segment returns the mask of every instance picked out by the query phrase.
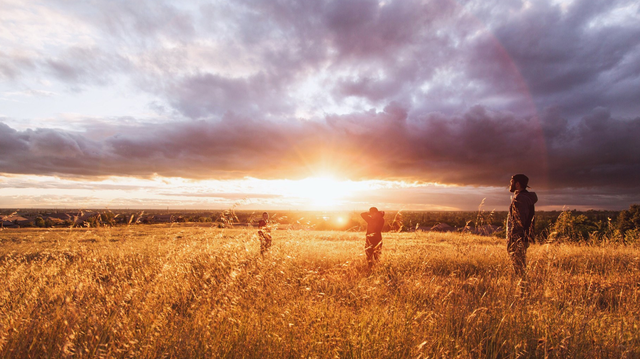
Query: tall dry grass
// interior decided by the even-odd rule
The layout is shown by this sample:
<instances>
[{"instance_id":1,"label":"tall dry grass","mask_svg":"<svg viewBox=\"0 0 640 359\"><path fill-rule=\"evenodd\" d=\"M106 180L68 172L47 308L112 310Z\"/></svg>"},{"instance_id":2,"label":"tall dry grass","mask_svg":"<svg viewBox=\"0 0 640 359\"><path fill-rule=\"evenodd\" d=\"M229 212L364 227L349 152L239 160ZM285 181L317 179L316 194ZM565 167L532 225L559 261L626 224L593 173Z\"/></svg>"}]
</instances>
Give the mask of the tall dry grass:
<instances>
[{"instance_id":1,"label":"tall dry grass","mask_svg":"<svg viewBox=\"0 0 640 359\"><path fill-rule=\"evenodd\" d=\"M384 234L383 261L370 273L363 257L364 235L360 233L287 231L274 231L274 247L262 257L255 231L168 227L135 227L91 230L7 230L0 232L0 357L223 357L262 358L275 357L346 358L419 357L502 358L531 357L619 358L640 356L639 248L610 245L604 247L561 244L532 246L529 251L530 271L523 296L517 296L518 282L513 278L503 240L469 235L425 233Z\"/></svg>"}]
</instances>

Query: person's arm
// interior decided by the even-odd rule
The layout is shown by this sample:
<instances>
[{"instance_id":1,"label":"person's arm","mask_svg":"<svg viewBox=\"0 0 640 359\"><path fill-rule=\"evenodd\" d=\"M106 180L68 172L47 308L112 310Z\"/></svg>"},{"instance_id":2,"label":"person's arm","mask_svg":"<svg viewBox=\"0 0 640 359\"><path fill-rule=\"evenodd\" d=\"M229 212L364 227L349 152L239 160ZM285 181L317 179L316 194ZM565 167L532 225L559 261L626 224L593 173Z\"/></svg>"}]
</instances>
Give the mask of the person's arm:
<instances>
[{"instance_id":1,"label":"person's arm","mask_svg":"<svg viewBox=\"0 0 640 359\"><path fill-rule=\"evenodd\" d=\"M529 202L521 198L516 197L512 205L513 220L511 232L514 235L518 237L524 237L525 233L525 227L530 224L527 223L530 213Z\"/></svg>"},{"instance_id":2,"label":"person's arm","mask_svg":"<svg viewBox=\"0 0 640 359\"><path fill-rule=\"evenodd\" d=\"M371 217L369 213L370 212L363 212L362 214L361 212L361 217L368 223L370 221Z\"/></svg>"},{"instance_id":3,"label":"person's arm","mask_svg":"<svg viewBox=\"0 0 640 359\"><path fill-rule=\"evenodd\" d=\"M531 214L529 201L517 201L516 203L520 217L523 233L527 230L530 225L530 216Z\"/></svg>"}]
</instances>

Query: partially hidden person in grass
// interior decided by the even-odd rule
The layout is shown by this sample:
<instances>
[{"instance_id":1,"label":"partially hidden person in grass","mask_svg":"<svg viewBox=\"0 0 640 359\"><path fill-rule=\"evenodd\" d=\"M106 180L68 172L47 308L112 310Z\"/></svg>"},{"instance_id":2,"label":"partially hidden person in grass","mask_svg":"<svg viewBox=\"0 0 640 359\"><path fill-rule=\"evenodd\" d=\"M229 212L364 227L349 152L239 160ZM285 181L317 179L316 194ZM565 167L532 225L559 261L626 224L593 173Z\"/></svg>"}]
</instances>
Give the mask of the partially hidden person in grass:
<instances>
[{"instance_id":1,"label":"partially hidden person in grass","mask_svg":"<svg viewBox=\"0 0 640 359\"><path fill-rule=\"evenodd\" d=\"M526 272L526 252L530 244L534 239L535 204L538 200L536 193L527 191L529 178L523 174L517 174L511 177L509 191L513 193L507 220L507 250L514 267L516 275L524 279Z\"/></svg>"},{"instance_id":2,"label":"partially hidden person in grass","mask_svg":"<svg viewBox=\"0 0 640 359\"><path fill-rule=\"evenodd\" d=\"M381 253L382 243L382 236L381 232L384 225L384 211L380 211L375 207L371 207L368 212L361 213L361 217L367 222L367 226L365 247L365 251L369 268L371 268L379 261Z\"/></svg>"},{"instance_id":3,"label":"partially hidden person in grass","mask_svg":"<svg viewBox=\"0 0 640 359\"><path fill-rule=\"evenodd\" d=\"M259 229L258 233L261 244L261 248L260 252L263 254L270 248L272 243L271 230L269 223L269 214L264 211L258 225Z\"/></svg>"}]
</instances>

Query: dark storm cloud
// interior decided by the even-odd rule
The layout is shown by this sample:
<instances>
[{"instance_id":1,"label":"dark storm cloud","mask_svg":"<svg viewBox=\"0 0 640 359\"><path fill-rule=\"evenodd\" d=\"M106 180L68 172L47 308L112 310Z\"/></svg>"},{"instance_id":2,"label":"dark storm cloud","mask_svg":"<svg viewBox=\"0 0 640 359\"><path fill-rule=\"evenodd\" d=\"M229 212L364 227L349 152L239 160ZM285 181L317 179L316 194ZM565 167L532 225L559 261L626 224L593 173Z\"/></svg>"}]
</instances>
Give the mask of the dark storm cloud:
<instances>
[{"instance_id":1,"label":"dark storm cloud","mask_svg":"<svg viewBox=\"0 0 640 359\"><path fill-rule=\"evenodd\" d=\"M0 157L0 171L11 173L44 174L63 174L70 175L74 174L101 175L98 162L103 154L99 143L85 138L80 135L49 129L42 129L17 131L0 122L0 149L2 153Z\"/></svg>"},{"instance_id":2,"label":"dark storm cloud","mask_svg":"<svg viewBox=\"0 0 640 359\"><path fill-rule=\"evenodd\" d=\"M537 191L539 197L544 199L544 205L549 210L569 210L576 209L580 210L597 209L610 209L615 210L628 209L629 204L636 203L640 203L640 193L637 191L628 191L622 192L617 189L611 188L566 188L561 190L541 191Z\"/></svg>"},{"instance_id":3,"label":"dark storm cloud","mask_svg":"<svg viewBox=\"0 0 640 359\"><path fill-rule=\"evenodd\" d=\"M623 115L638 115L637 99L640 92L640 22L631 20L605 22L603 18L617 7L634 4L628 1L599 2L576 0L564 11L558 6L551 6L544 2L532 2L532 9L506 19L492 31L522 74L539 107L560 106L569 115L582 115L596 106L606 106ZM620 94L634 94L635 99L625 96ZM632 15L629 9L622 12Z\"/></svg>"},{"instance_id":4,"label":"dark storm cloud","mask_svg":"<svg viewBox=\"0 0 640 359\"><path fill-rule=\"evenodd\" d=\"M0 172L79 176L124 175L147 177L154 174L195 178L236 178L246 176L269 178L298 178L332 172L351 178L393 178L470 185L502 186L513 173L524 172L537 179L537 188L590 187L637 187L640 180L640 149L636 144L640 134L640 119L614 119L606 109L598 109L573 125L549 111L540 123L534 118L522 118L509 113L492 111L478 105L459 117L432 114L417 118L408 117L407 109L393 102L381 112L372 111L349 115L328 116L325 121L270 121L228 115L219 121L194 121L108 129L116 134L96 141L82 134L48 129L17 131L5 125L0 125Z\"/></svg>"},{"instance_id":5,"label":"dark storm cloud","mask_svg":"<svg viewBox=\"0 0 640 359\"><path fill-rule=\"evenodd\" d=\"M553 156L550 160L551 185L555 187L579 187L616 186L637 187L640 182L640 148L637 144L637 140L640 136L640 116L633 119L616 119L611 117L610 111L604 108L597 108L574 126L569 127L568 121L562 119L552 112L545 114L543 124L545 131L549 153Z\"/></svg>"}]
</instances>

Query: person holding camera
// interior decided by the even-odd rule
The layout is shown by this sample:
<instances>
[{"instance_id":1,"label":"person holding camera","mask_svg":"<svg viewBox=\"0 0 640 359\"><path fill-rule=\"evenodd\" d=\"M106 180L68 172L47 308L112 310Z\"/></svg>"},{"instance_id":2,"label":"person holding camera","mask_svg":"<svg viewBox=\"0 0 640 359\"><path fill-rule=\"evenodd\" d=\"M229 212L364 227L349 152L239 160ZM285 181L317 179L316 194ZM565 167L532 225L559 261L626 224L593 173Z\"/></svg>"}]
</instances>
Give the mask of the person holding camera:
<instances>
[{"instance_id":1,"label":"person holding camera","mask_svg":"<svg viewBox=\"0 0 640 359\"><path fill-rule=\"evenodd\" d=\"M365 251L369 268L371 268L379 261L381 253L382 243L382 237L381 233L384 225L384 211L380 211L375 207L371 207L369 211L361 213L361 216L367 224L366 240L365 245Z\"/></svg>"}]
</instances>

